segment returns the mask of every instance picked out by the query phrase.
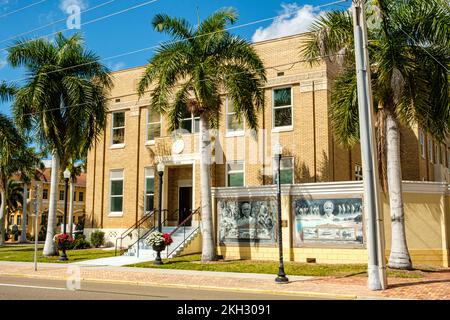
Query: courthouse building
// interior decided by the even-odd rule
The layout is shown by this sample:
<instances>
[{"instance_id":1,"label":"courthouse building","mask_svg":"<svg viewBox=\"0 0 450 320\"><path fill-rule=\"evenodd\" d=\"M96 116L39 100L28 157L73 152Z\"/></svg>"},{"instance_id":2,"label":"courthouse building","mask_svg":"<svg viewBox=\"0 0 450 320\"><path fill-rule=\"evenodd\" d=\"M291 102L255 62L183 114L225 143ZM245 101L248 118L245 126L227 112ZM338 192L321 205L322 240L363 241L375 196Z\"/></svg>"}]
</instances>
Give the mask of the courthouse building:
<instances>
[{"instance_id":1,"label":"courthouse building","mask_svg":"<svg viewBox=\"0 0 450 320\"><path fill-rule=\"evenodd\" d=\"M245 121L237 121L232 104L224 91L219 129L212 136L213 162L211 168L216 233L219 252L226 257L248 257L258 259L276 258L276 246L274 229L261 231L261 240L258 231L243 233L233 229L234 210L242 210L243 202L250 202L252 215L273 213L270 197L274 197L274 146L277 142L284 147L281 164L284 202L282 215L287 221L284 230L289 260L304 261L309 257L297 249L310 240L308 247L322 247L360 250L357 259L320 258L316 254L317 262L360 261L364 255L364 232L361 221L362 199L362 171L359 145L351 150L344 149L334 139L329 114L333 81L338 67L327 60L311 65L301 60L300 47L306 36L302 34L257 43L253 46L267 67L267 82L265 86L265 109L259 113L257 132L248 131ZM113 72L114 86L111 93L106 130L89 153L86 195L86 233L99 229L105 230L107 240L113 243L120 234L158 205L158 176L156 165L160 162L164 163L162 207L168 211L167 225L175 226L185 219L189 211L200 207L199 138L199 119L194 114L186 114L182 122L183 133L170 133L167 119L149 109L149 92L139 100L136 89L145 66ZM401 146L402 172L404 181L419 181L425 188L442 188L442 197L448 201L450 143L440 145L418 127L401 129ZM333 218L326 224L328 229L319 230L312 224L304 230L296 216L337 217L342 213L360 226L332 228ZM448 241L443 239L438 246L441 261ZM296 199L308 191L312 196L308 199ZM342 194L334 200L329 200L336 194ZM317 188L325 190L311 192Z\"/></svg>"}]
</instances>

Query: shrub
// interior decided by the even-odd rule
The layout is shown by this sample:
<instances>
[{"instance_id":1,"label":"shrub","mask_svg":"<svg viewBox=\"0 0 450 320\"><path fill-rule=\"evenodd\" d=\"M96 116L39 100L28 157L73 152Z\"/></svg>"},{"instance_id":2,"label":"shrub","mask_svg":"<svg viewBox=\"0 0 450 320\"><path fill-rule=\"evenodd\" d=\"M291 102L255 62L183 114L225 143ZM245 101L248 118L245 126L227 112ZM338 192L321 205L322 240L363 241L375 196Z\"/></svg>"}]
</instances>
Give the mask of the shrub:
<instances>
[{"instance_id":1,"label":"shrub","mask_svg":"<svg viewBox=\"0 0 450 320\"><path fill-rule=\"evenodd\" d=\"M105 233L99 230L95 230L91 235L91 238L90 238L92 245L96 248L100 247L100 246L104 245L105 241Z\"/></svg>"},{"instance_id":2,"label":"shrub","mask_svg":"<svg viewBox=\"0 0 450 320\"><path fill-rule=\"evenodd\" d=\"M86 236L85 236L82 234L78 234L75 236L75 240L71 243L70 249L77 250L83 249L87 249L91 247L91 244L86 240Z\"/></svg>"}]
</instances>

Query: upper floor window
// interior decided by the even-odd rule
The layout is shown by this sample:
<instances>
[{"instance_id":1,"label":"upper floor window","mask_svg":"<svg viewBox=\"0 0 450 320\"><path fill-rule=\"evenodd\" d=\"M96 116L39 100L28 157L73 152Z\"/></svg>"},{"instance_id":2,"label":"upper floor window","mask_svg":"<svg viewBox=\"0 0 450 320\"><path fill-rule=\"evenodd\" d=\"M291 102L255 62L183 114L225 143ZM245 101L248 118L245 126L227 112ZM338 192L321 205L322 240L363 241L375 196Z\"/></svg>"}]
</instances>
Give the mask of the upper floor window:
<instances>
[{"instance_id":1,"label":"upper floor window","mask_svg":"<svg viewBox=\"0 0 450 320\"><path fill-rule=\"evenodd\" d=\"M21 215L18 215L17 218L17 225L20 225L21 223Z\"/></svg>"},{"instance_id":2,"label":"upper floor window","mask_svg":"<svg viewBox=\"0 0 450 320\"><path fill-rule=\"evenodd\" d=\"M244 129L244 124L240 121L239 120L236 114L232 100L231 100L228 96L226 100L226 104L227 112L226 110L227 116L226 118L227 124L226 123L227 129L227 133L231 133L236 134L243 133Z\"/></svg>"},{"instance_id":3,"label":"upper floor window","mask_svg":"<svg viewBox=\"0 0 450 320\"><path fill-rule=\"evenodd\" d=\"M294 182L294 158L292 157L283 157L280 162L280 183L283 184L293 184ZM278 184L278 159L276 158L274 159L273 170L273 181Z\"/></svg>"},{"instance_id":4,"label":"upper floor window","mask_svg":"<svg viewBox=\"0 0 450 320\"><path fill-rule=\"evenodd\" d=\"M85 201L84 200L84 193L80 191L79 194L79 202Z\"/></svg>"},{"instance_id":5,"label":"upper floor window","mask_svg":"<svg viewBox=\"0 0 450 320\"><path fill-rule=\"evenodd\" d=\"M154 170L151 168L145 168L145 205L144 212L146 213L151 212L154 208L154 201L155 183Z\"/></svg>"},{"instance_id":6,"label":"upper floor window","mask_svg":"<svg viewBox=\"0 0 450 320\"><path fill-rule=\"evenodd\" d=\"M230 187L235 187L244 186L244 165L243 161L232 161L227 163L227 186Z\"/></svg>"},{"instance_id":7,"label":"upper floor window","mask_svg":"<svg viewBox=\"0 0 450 320\"><path fill-rule=\"evenodd\" d=\"M355 174L354 172L355 180L358 181L362 181L363 179L363 169L361 165L357 164L355 164Z\"/></svg>"},{"instance_id":8,"label":"upper floor window","mask_svg":"<svg viewBox=\"0 0 450 320\"><path fill-rule=\"evenodd\" d=\"M432 164L434 161L434 154L433 145L433 141L431 137L429 137L428 140L428 146L429 156L429 160Z\"/></svg>"},{"instance_id":9,"label":"upper floor window","mask_svg":"<svg viewBox=\"0 0 450 320\"><path fill-rule=\"evenodd\" d=\"M73 200L76 201L76 191L74 191L73 196Z\"/></svg>"},{"instance_id":10,"label":"upper floor window","mask_svg":"<svg viewBox=\"0 0 450 320\"><path fill-rule=\"evenodd\" d=\"M60 190L59 195L59 200L62 201L64 200L64 191L62 190Z\"/></svg>"},{"instance_id":11,"label":"upper floor window","mask_svg":"<svg viewBox=\"0 0 450 320\"><path fill-rule=\"evenodd\" d=\"M422 158L425 159L426 155L425 139L424 132L421 130L420 129L419 136L420 150Z\"/></svg>"},{"instance_id":12,"label":"upper floor window","mask_svg":"<svg viewBox=\"0 0 450 320\"><path fill-rule=\"evenodd\" d=\"M110 214L123 215L123 198L124 194L123 189L124 184L123 183L123 170L111 170L110 173Z\"/></svg>"},{"instance_id":13,"label":"upper floor window","mask_svg":"<svg viewBox=\"0 0 450 320\"><path fill-rule=\"evenodd\" d=\"M200 117L196 117L191 113L190 113L186 110L185 109L180 125L180 129L184 129L184 133L198 133L200 128Z\"/></svg>"},{"instance_id":14,"label":"upper floor window","mask_svg":"<svg viewBox=\"0 0 450 320\"><path fill-rule=\"evenodd\" d=\"M45 200L49 199L48 198L48 189L43 189L43 194L42 198Z\"/></svg>"},{"instance_id":15,"label":"upper floor window","mask_svg":"<svg viewBox=\"0 0 450 320\"><path fill-rule=\"evenodd\" d=\"M155 138L157 138L161 137L161 115L156 112L150 108L148 108L147 127L147 141L150 142L154 142Z\"/></svg>"},{"instance_id":16,"label":"upper floor window","mask_svg":"<svg viewBox=\"0 0 450 320\"><path fill-rule=\"evenodd\" d=\"M443 165L445 165L446 161L445 150L445 146L443 145L441 145L440 150L441 154L440 158L441 162L439 162Z\"/></svg>"},{"instance_id":17,"label":"upper floor window","mask_svg":"<svg viewBox=\"0 0 450 320\"><path fill-rule=\"evenodd\" d=\"M292 120L292 88L287 88L273 89L273 128L291 127L293 123Z\"/></svg>"},{"instance_id":18,"label":"upper floor window","mask_svg":"<svg viewBox=\"0 0 450 320\"><path fill-rule=\"evenodd\" d=\"M112 114L112 145L119 145L124 144L125 140L125 112L116 112Z\"/></svg>"}]
</instances>

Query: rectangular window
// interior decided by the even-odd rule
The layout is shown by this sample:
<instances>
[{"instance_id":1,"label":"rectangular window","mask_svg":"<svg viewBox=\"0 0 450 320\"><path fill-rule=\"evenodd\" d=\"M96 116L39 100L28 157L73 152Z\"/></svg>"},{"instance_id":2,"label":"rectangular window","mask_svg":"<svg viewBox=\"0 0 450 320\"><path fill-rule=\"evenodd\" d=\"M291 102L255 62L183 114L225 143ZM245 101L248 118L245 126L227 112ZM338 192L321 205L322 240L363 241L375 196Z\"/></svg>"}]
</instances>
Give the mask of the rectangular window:
<instances>
[{"instance_id":1,"label":"rectangular window","mask_svg":"<svg viewBox=\"0 0 450 320\"><path fill-rule=\"evenodd\" d=\"M17 218L17 225L21 225L21 215L18 215Z\"/></svg>"},{"instance_id":2,"label":"rectangular window","mask_svg":"<svg viewBox=\"0 0 450 320\"><path fill-rule=\"evenodd\" d=\"M154 111L150 108L148 108L147 127L147 141L152 142L154 142L155 138L157 138L161 137L161 115Z\"/></svg>"},{"instance_id":3,"label":"rectangular window","mask_svg":"<svg viewBox=\"0 0 450 320\"><path fill-rule=\"evenodd\" d=\"M63 223L63 216L57 216L57 225L62 225Z\"/></svg>"},{"instance_id":4,"label":"rectangular window","mask_svg":"<svg viewBox=\"0 0 450 320\"><path fill-rule=\"evenodd\" d=\"M76 201L76 191L74 191L73 196L73 201Z\"/></svg>"},{"instance_id":5,"label":"rectangular window","mask_svg":"<svg viewBox=\"0 0 450 320\"><path fill-rule=\"evenodd\" d=\"M192 113L190 113L186 110L185 109L180 125L180 129L183 129L184 133L198 133L199 131L199 125L200 119L199 117L195 117Z\"/></svg>"},{"instance_id":6,"label":"rectangular window","mask_svg":"<svg viewBox=\"0 0 450 320\"><path fill-rule=\"evenodd\" d=\"M226 120L227 122L227 132L230 133L242 133L244 129L244 124L240 121L236 115L236 114L232 100L231 100L228 96L226 100L227 116Z\"/></svg>"},{"instance_id":7,"label":"rectangular window","mask_svg":"<svg viewBox=\"0 0 450 320\"><path fill-rule=\"evenodd\" d=\"M64 191L62 190L60 190L59 195L59 200L62 201L64 200Z\"/></svg>"},{"instance_id":8,"label":"rectangular window","mask_svg":"<svg viewBox=\"0 0 450 320\"><path fill-rule=\"evenodd\" d=\"M420 130L419 135L420 149L422 158L425 159L426 155L425 138L424 134L422 130Z\"/></svg>"},{"instance_id":9,"label":"rectangular window","mask_svg":"<svg viewBox=\"0 0 450 320\"><path fill-rule=\"evenodd\" d=\"M446 159L445 152L445 146L443 145L441 145L440 152L441 152L441 156L440 158L441 162L440 163L445 166Z\"/></svg>"},{"instance_id":10,"label":"rectangular window","mask_svg":"<svg viewBox=\"0 0 450 320\"><path fill-rule=\"evenodd\" d=\"M227 163L227 186L230 187L237 187L244 186L244 165L243 161L233 161Z\"/></svg>"},{"instance_id":11,"label":"rectangular window","mask_svg":"<svg viewBox=\"0 0 450 320\"><path fill-rule=\"evenodd\" d=\"M436 159L435 163L438 164L440 163L440 155L439 144L437 143L435 143L434 154L435 159Z\"/></svg>"},{"instance_id":12,"label":"rectangular window","mask_svg":"<svg viewBox=\"0 0 450 320\"><path fill-rule=\"evenodd\" d=\"M48 199L48 189L43 189L43 199L46 200Z\"/></svg>"},{"instance_id":13,"label":"rectangular window","mask_svg":"<svg viewBox=\"0 0 450 320\"><path fill-rule=\"evenodd\" d=\"M281 161L280 162L280 183L283 184L293 184L294 182L294 158L292 157L282 157ZM274 161L273 166L273 180L276 185L278 182L277 176L278 172L278 159L276 158L272 161Z\"/></svg>"},{"instance_id":14,"label":"rectangular window","mask_svg":"<svg viewBox=\"0 0 450 320\"><path fill-rule=\"evenodd\" d=\"M292 126L292 110L293 112L292 103L292 88L284 88L280 89L273 89L273 128L279 128L288 127Z\"/></svg>"},{"instance_id":15,"label":"rectangular window","mask_svg":"<svg viewBox=\"0 0 450 320\"><path fill-rule=\"evenodd\" d=\"M357 164L355 164L355 181L362 181L363 179L363 169L361 165Z\"/></svg>"},{"instance_id":16,"label":"rectangular window","mask_svg":"<svg viewBox=\"0 0 450 320\"><path fill-rule=\"evenodd\" d=\"M145 171L145 209L144 207L145 213L150 213L154 208L154 201L155 183L154 170L151 168L146 168Z\"/></svg>"},{"instance_id":17,"label":"rectangular window","mask_svg":"<svg viewBox=\"0 0 450 320\"><path fill-rule=\"evenodd\" d=\"M123 180L123 170L111 170L110 173L110 213L119 215L123 214L123 185L124 187Z\"/></svg>"},{"instance_id":18,"label":"rectangular window","mask_svg":"<svg viewBox=\"0 0 450 320\"><path fill-rule=\"evenodd\" d=\"M433 154L434 152L433 147L433 143L432 138L429 138L428 141L429 160L432 164L434 162L434 158Z\"/></svg>"},{"instance_id":19,"label":"rectangular window","mask_svg":"<svg viewBox=\"0 0 450 320\"><path fill-rule=\"evenodd\" d=\"M83 202L84 200L84 193L83 192L79 192L79 202Z\"/></svg>"},{"instance_id":20,"label":"rectangular window","mask_svg":"<svg viewBox=\"0 0 450 320\"><path fill-rule=\"evenodd\" d=\"M125 112L117 112L112 114L112 145L117 145L124 144L125 132Z\"/></svg>"}]
</instances>

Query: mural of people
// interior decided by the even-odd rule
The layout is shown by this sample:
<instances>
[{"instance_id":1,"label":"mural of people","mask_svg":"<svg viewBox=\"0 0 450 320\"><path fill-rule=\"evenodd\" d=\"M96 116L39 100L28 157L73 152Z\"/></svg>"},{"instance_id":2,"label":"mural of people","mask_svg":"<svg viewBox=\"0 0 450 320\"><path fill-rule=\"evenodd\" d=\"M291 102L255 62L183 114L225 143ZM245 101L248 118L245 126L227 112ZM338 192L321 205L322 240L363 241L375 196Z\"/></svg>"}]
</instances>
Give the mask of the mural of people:
<instances>
[{"instance_id":1,"label":"mural of people","mask_svg":"<svg viewBox=\"0 0 450 320\"><path fill-rule=\"evenodd\" d=\"M255 201L245 200L241 201L225 200L220 200L218 203L219 213L219 238L221 243L228 242L275 242L275 226L274 224L276 212L276 203L272 201Z\"/></svg>"}]
</instances>

